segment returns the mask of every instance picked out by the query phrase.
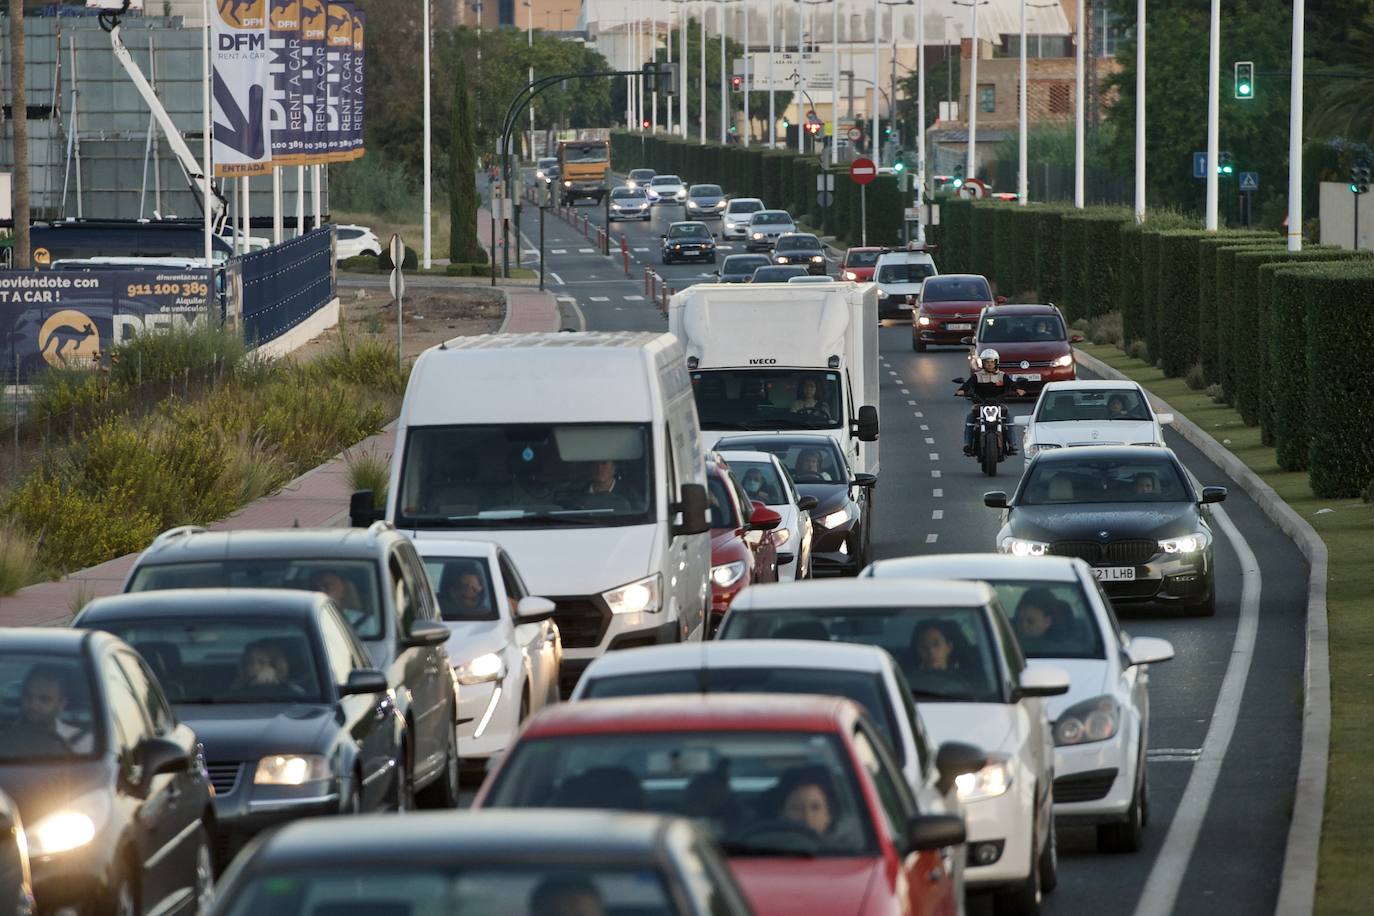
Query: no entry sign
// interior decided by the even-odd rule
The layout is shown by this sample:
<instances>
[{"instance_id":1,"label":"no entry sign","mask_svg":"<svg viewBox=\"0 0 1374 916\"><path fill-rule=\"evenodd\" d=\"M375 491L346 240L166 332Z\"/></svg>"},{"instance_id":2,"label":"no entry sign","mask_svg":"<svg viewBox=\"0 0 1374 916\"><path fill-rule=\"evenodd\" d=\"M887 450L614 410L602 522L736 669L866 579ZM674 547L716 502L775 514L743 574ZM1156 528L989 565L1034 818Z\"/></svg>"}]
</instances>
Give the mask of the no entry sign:
<instances>
[{"instance_id":1,"label":"no entry sign","mask_svg":"<svg viewBox=\"0 0 1374 916\"><path fill-rule=\"evenodd\" d=\"M850 175L853 181L860 185L865 185L872 182L877 177L877 167L871 159L864 157L859 157L852 162L850 168Z\"/></svg>"}]
</instances>

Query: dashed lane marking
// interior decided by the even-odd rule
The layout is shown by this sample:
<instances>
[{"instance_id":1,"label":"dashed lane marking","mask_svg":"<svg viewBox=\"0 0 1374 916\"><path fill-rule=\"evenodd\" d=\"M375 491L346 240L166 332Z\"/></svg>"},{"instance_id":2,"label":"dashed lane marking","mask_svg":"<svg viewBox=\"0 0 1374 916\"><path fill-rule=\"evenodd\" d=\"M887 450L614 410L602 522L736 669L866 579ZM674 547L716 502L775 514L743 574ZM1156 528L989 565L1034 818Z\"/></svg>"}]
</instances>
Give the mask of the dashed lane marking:
<instances>
[{"instance_id":1,"label":"dashed lane marking","mask_svg":"<svg viewBox=\"0 0 1374 916\"><path fill-rule=\"evenodd\" d=\"M1148 762L1196 762L1201 756L1202 750L1198 748L1191 749L1169 748L1161 748L1157 749L1148 749L1146 755Z\"/></svg>"},{"instance_id":2,"label":"dashed lane marking","mask_svg":"<svg viewBox=\"0 0 1374 916\"><path fill-rule=\"evenodd\" d=\"M919 428L923 431L927 431L929 430L929 426L925 424L921 424Z\"/></svg>"},{"instance_id":3,"label":"dashed lane marking","mask_svg":"<svg viewBox=\"0 0 1374 916\"><path fill-rule=\"evenodd\" d=\"M915 406L917 403L917 401L913 399L909 399L908 401L908 405L911 406Z\"/></svg>"},{"instance_id":4,"label":"dashed lane marking","mask_svg":"<svg viewBox=\"0 0 1374 916\"><path fill-rule=\"evenodd\" d=\"M905 395L909 395L910 393L909 389L905 388L902 388L898 390L900 390L901 394Z\"/></svg>"},{"instance_id":5,"label":"dashed lane marking","mask_svg":"<svg viewBox=\"0 0 1374 916\"><path fill-rule=\"evenodd\" d=\"M596 253L595 249L589 247L587 248L581 248L578 250L580 254L592 254Z\"/></svg>"},{"instance_id":6,"label":"dashed lane marking","mask_svg":"<svg viewBox=\"0 0 1374 916\"><path fill-rule=\"evenodd\" d=\"M939 470L932 470L931 473L932 478L938 479L942 477L942 472Z\"/></svg>"},{"instance_id":7,"label":"dashed lane marking","mask_svg":"<svg viewBox=\"0 0 1374 916\"><path fill-rule=\"evenodd\" d=\"M943 520L943 510L936 509L932 511L932 520Z\"/></svg>"},{"instance_id":8,"label":"dashed lane marking","mask_svg":"<svg viewBox=\"0 0 1374 916\"><path fill-rule=\"evenodd\" d=\"M589 297L589 301L594 302L608 302L610 297Z\"/></svg>"},{"instance_id":9,"label":"dashed lane marking","mask_svg":"<svg viewBox=\"0 0 1374 916\"><path fill-rule=\"evenodd\" d=\"M929 533L926 537L926 544L932 544L937 543L938 539L938 534L934 533Z\"/></svg>"},{"instance_id":10,"label":"dashed lane marking","mask_svg":"<svg viewBox=\"0 0 1374 916\"><path fill-rule=\"evenodd\" d=\"M934 488L932 491L933 498L943 498L943 488Z\"/></svg>"},{"instance_id":11,"label":"dashed lane marking","mask_svg":"<svg viewBox=\"0 0 1374 916\"><path fill-rule=\"evenodd\" d=\"M925 444L930 445L935 443L934 439L930 437L925 437Z\"/></svg>"},{"instance_id":12,"label":"dashed lane marking","mask_svg":"<svg viewBox=\"0 0 1374 916\"><path fill-rule=\"evenodd\" d=\"M549 253L555 255L563 255L567 254L567 249L551 249Z\"/></svg>"},{"instance_id":13,"label":"dashed lane marking","mask_svg":"<svg viewBox=\"0 0 1374 916\"><path fill-rule=\"evenodd\" d=\"M641 295L627 295L623 297L627 301L643 301L644 297Z\"/></svg>"},{"instance_id":14,"label":"dashed lane marking","mask_svg":"<svg viewBox=\"0 0 1374 916\"><path fill-rule=\"evenodd\" d=\"M564 281L559 275L552 271L548 271L550 277L551 276L557 284L561 285L565 285Z\"/></svg>"},{"instance_id":15,"label":"dashed lane marking","mask_svg":"<svg viewBox=\"0 0 1374 916\"><path fill-rule=\"evenodd\" d=\"M930 453L928 458L932 461L938 461L939 457L938 453Z\"/></svg>"},{"instance_id":16,"label":"dashed lane marking","mask_svg":"<svg viewBox=\"0 0 1374 916\"><path fill-rule=\"evenodd\" d=\"M650 251L650 248L646 247L634 247L632 250L635 252L646 252Z\"/></svg>"}]
</instances>

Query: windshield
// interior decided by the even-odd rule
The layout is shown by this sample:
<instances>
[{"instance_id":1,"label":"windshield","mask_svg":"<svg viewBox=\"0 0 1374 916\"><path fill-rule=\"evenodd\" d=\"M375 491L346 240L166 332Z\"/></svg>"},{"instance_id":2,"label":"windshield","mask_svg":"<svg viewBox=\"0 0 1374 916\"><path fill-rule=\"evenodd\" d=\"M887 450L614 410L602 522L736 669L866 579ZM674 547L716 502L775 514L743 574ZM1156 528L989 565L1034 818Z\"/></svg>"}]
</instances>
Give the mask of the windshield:
<instances>
[{"instance_id":1,"label":"windshield","mask_svg":"<svg viewBox=\"0 0 1374 916\"><path fill-rule=\"evenodd\" d=\"M322 592L332 598L360 639L375 640L383 636L382 610L376 563L370 560L300 559L252 559L244 558L141 565L136 571L127 591L134 592L192 588L288 588Z\"/></svg>"},{"instance_id":2,"label":"windshield","mask_svg":"<svg viewBox=\"0 0 1374 916\"><path fill-rule=\"evenodd\" d=\"M112 623L103 628L125 640L144 657L172 704L221 704L323 702L326 695L305 621L285 621L184 617Z\"/></svg>"},{"instance_id":3,"label":"windshield","mask_svg":"<svg viewBox=\"0 0 1374 916\"><path fill-rule=\"evenodd\" d=\"M771 462L740 459L727 459L727 463L750 498L770 506L785 506L790 504L789 493L776 466Z\"/></svg>"},{"instance_id":4,"label":"windshield","mask_svg":"<svg viewBox=\"0 0 1374 916\"><path fill-rule=\"evenodd\" d=\"M997 593L1004 608L1013 609L1010 615L1014 630L1024 655L1030 658L1068 658L1101 659L1105 657L1100 631L1083 590L1078 583L1029 580L995 580L985 578Z\"/></svg>"},{"instance_id":5,"label":"windshield","mask_svg":"<svg viewBox=\"0 0 1374 916\"><path fill-rule=\"evenodd\" d=\"M438 599L442 618L446 621L468 621L497 620L498 616L488 563L482 558L458 558L424 557L423 562Z\"/></svg>"},{"instance_id":6,"label":"windshield","mask_svg":"<svg viewBox=\"0 0 1374 916\"><path fill-rule=\"evenodd\" d=\"M640 181L647 181L653 178L655 173L652 169L635 169L630 172L628 176L631 180Z\"/></svg>"},{"instance_id":7,"label":"windshield","mask_svg":"<svg viewBox=\"0 0 1374 916\"><path fill-rule=\"evenodd\" d=\"M756 283L778 283L785 282L791 278L805 275L807 269L803 266L783 265L757 268L751 280Z\"/></svg>"},{"instance_id":8,"label":"windshield","mask_svg":"<svg viewBox=\"0 0 1374 916\"><path fill-rule=\"evenodd\" d=\"M611 196L612 199L646 199L646 192L640 188L617 188L612 191Z\"/></svg>"},{"instance_id":9,"label":"windshield","mask_svg":"<svg viewBox=\"0 0 1374 916\"><path fill-rule=\"evenodd\" d=\"M909 263L890 263L880 265L877 269L876 281L880 283L918 283L936 273L934 266L926 262L913 262Z\"/></svg>"},{"instance_id":10,"label":"windshield","mask_svg":"<svg viewBox=\"0 0 1374 916\"><path fill-rule=\"evenodd\" d=\"M734 214L751 214L759 211L763 209L762 202L755 200L734 200L729 202L727 209L727 213Z\"/></svg>"},{"instance_id":11,"label":"windshield","mask_svg":"<svg viewBox=\"0 0 1374 916\"><path fill-rule=\"evenodd\" d=\"M711 234L708 228L704 224L698 223L690 223L686 224L675 224L669 228L668 234L669 238L711 238Z\"/></svg>"},{"instance_id":12,"label":"windshield","mask_svg":"<svg viewBox=\"0 0 1374 916\"><path fill-rule=\"evenodd\" d=\"M649 523L654 517L651 433L647 424L527 424L411 427L408 434L396 522L399 527L558 527L564 525L620 525Z\"/></svg>"},{"instance_id":13,"label":"windshield","mask_svg":"<svg viewBox=\"0 0 1374 916\"><path fill-rule=\"evenodd\" d=\"M1090 390L1061 390L1047 393L1036 416L1037 422L1085 421L1147 421L1151 419L1149 409L1139 391L1135 389L1094 389Z\"/></svg>"},{"instance_id":14,"label":"windshield","mask_svg":"<svg viewBox=\"0 0 1374 916\"><path fill-rule=\"evenodd\" d=\"M762 610L730 613L720 631L718 639L809 639L874 645L889 651L905 674L917 700L973 702L1002 702L1001 682L992 635L982 608L849 607L812 609Z\"/></svg>"},{"instance_id":15,"label":"windshield","mask_svg":"<svg viewBox=\"0 0 1374 916\"><path fill-rule=\"evenodd\" d=\"M991 291L985 279L978 277L976 278L935 278L923 285L922 300L928 302L975 301L992 301Z\"/></svg>"},{"instance_id":16,"label":"windshield","mask_svg":"<svg viewBox=\"0 0 1374 916\"><path fill-rule=\"evenodd\" d=\"M609 158L609 152L607 146L603 144L592 144L594 145L578 146L568 145L563 148L562 156L564 164L606 162Z\"/></svg>"},{"instance_id":17,"label":"windshield","mask_svg":"<svg viewBox=\"0 0 1374 916\"><path fill-rule=\"evenodd\" d=\"M676 176L655 176L651 182L651 186L668 186L681 184L680 179Z\"/></svg>"},{"instance_id":18,"label":"windshield","mask_svg":"<svg viewBox=\"0 0 1374 916\"><path fill-rule=\"evenodd\" d=\"M848 476L844 468L841 452L833 439L816 437L821 441L815 442L779 441L770 437L770 441L752 441L728 437L717 441L717 450L726 450L731 448L763 451L773 454L787 469L796 484L848 483Z\"/></svg>"},{"instance_id":19,"label":"windshield","mask_svg":"<svg viewBox=\"0 0 1374 916\"><path fill-rule=\"evenodd\" d=\"M1194 493L1171 460L1151 455L1134 458L1111 459L1095 458L1042 462L1034 465L1022 485L1016 501L1020 505L1049 505L1069 503L1164 502L1193 502Z\"/></svg>"},{"instance_id":20,"label":"windshield","mask_svg":"<svg viewBox=\"0 0 1374 916\"><path fill-rule=\"evenodd\" d=\"M713 185L698 185L691 188L690 192L690 196L695 197L718 197L723 196L723 191L719 186Z\"/></svg>"},{"instance_id":21,"label":"windshield","mask_svg":"<svg viewBox=\"0 0 1374 916\"><path fill-rule=\"evenodd\" d=\"M784 212L776 212L760 211L755 213L751 218L751 224L756 225L791 225L792 221L791 216Z\"/></svg>"},{"instance_id":22,"label":"windshield","mask_svg":"<svg viewBox=\"0 0 1374 916\"><path fill-rule=\"evenodd\" d=\"M583 857L574 865L539 862L465 866L392 863L306 870L297 866L288 871L262 870L246 875L237 892L221 911L233 916L327 916L427 914L433 916L555 916L561 914L677 913L660 874L654 868L630 866Z\"/></svg>"},{"instance_id":23,"label":"windshield","mask_svg":"<svg viewBox=\"0 0 1374 916\"><path fill-rule=\"evenodd\" d=\"M768 257L763 255L731 255L726 258L722 265L721 273L732 275L752 275L757 268L768 265Z\"/></svg>"},{"instance_id":24,"label":"windshield","mask_svg":"<svg viewBox=\"0 0 1374 916\"><path fill-rule=\"evenodd\" d=\"M777 668L713 667L598 678L590 681L582 698L591 699L670 694L701 693L818 694L849 698L866 710L899 758L903 757L902 742L898 736L883 678L879 673L818 668Z\"/></svg>"},{"instance_id":25,"label":"windshield","mask_svg":"<svg viewBox=\"0 0 1374 916\"><path fill-rule=\"evenodd\" d=\"M839 372L801 369L727 369L692 372L691 376L702 429L829 429L839 427L843 414ZM754 279L760 273L771 268L760 268Z\"/></svg>"},{"instance_id":26,"label":"windshield","mask_svg":"<svg viewBox=\"0 0 1374 916\"><path fill-rule=\"evenodd\" d=\"M557 164L558 160L554 157L538 158L537 164L537 168L542 170Z\"/></svg>"},{"instance_id":27,"label":"windshield","mask_svg":"<svg viewBox=\"0 0 1374 916\"><path fill-rule=\"evenodd\" d=\"M1066 339L1065 329L1059 316L1051 314L1021 315L985 316L976 337L980 343L1043 341L1062 341Z\"/></svg>"},{"instance_id":28,"label":"windshield","mask_svg":"<svg viewBox=\"0 0 1374 916\"><path fill-rule=\"evenodd\" d=\"M88 673L82 659L70 656L32 652L0 651L0 762L32 762L92 757L101 750L100 716L92 701Z\"/></svg>"},{"instance_id":29,"label":"windshield","mask_svg":"<svg viewBox=\"0 0 1374 916\"><path fill-rule=\"evenodd\" d=\"M873 267L882 252L875 250L864 251L851 249L846 253L845 266L854 267Z\"/></svg>"},{"instance_id":30,"label":"windshield","mask_svg":"<svg viewBox=\"0 0 1374 916\"><path fill-rule=\"evenodd\" d=\"M730 731L575 735L519 741L488 795L486 807L561 807L680 812L704 822L731 856L871 856L875 845L870 820L847 752L834 734Z\"/></svg>"},{"instance_id":31,"label":"windshield","mask_svg":"<svg viewBox=\"0 0 1374 916\"><path fill-rule=\"evenodd\" d=\"M806 250L817 250L821 247L816 237L809 235L795 235L780 238L777 243L775 249L777 251Z\"/></svg>"}]
</instances>

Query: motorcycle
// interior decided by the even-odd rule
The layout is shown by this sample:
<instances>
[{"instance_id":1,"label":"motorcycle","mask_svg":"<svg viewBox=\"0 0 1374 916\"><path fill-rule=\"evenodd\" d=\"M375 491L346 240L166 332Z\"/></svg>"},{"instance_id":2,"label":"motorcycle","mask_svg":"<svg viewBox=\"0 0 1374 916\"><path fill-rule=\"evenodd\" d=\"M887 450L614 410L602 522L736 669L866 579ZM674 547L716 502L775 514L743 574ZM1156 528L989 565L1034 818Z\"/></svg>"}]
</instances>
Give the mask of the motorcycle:
<instances>
[{"instance_id":1,"label":"motorcycle","mask_svg":"<svg viewBox=\"0 0 1374 916\"><path fill-rule=\"evenodd\" d=\"M998 464L1008 456L1005 426L1007 418L1004 414L1004 407L999 399L981 398L971 393L967 396L975 402L975 428L973 436L973 456L979 463L985 475L991 477L996 475ZM954 382L962 385L965 379L955 378Z\"/></svg>"}]
</instances>

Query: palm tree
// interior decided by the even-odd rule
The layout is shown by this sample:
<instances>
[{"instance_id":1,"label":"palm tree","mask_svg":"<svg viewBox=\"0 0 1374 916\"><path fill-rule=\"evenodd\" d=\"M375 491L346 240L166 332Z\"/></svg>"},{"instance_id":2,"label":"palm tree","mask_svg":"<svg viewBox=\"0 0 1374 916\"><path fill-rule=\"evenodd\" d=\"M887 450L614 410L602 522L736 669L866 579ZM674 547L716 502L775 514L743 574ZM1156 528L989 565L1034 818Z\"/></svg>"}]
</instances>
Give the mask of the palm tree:
<instances>
[{"instance_id":1,"label":"palm tree","mask_svg":"<svg viewBox=\"0 0 1374 916\"><path fill-rule=\"evenodd\" d=\"M1312 68L1310 79L1316 89L1314 103L1308 115L1306 129L1310 136L1339 136L1355 142L1374 145L1374 107L1369 102L1374 96L1374 11L1370 11L1358 25L1351 27L1340 46L1341 58Z\"/></svg>"}]
</instances>

